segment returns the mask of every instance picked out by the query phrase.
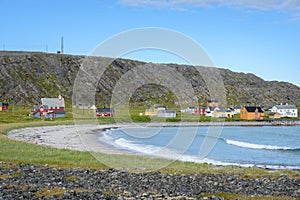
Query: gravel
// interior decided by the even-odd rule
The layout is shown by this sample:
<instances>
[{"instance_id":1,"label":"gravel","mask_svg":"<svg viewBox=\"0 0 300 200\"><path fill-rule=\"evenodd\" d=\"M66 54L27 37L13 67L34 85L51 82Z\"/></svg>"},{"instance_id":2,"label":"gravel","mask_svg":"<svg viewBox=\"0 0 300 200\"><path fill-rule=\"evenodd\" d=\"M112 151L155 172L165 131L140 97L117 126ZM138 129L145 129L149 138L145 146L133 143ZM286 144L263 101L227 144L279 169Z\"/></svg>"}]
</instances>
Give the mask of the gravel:
<instances>
[{"instance_id":1,"label":"gravel","mask_svg":"<svg viewBox=\"0 0 300 200\"><path fill-rule=\"evenodd\" d=\"M197 173L189 175L163 174L159 172L148 172L132 173L125 171L112 169L106 170L98 170L71 168L69 169L56 168L46 165L24 164L16 164L0 162L0 199L206 199L223 200L223 197L211 195L214 194L229 193L253 196L262 196L267 195L280 197L285 196L289 197L300 198L300 178L293 179L283 174L276 178L265 176L261 178L242 178L236 174L203 174Z\"/></svg>"}]
</instances>

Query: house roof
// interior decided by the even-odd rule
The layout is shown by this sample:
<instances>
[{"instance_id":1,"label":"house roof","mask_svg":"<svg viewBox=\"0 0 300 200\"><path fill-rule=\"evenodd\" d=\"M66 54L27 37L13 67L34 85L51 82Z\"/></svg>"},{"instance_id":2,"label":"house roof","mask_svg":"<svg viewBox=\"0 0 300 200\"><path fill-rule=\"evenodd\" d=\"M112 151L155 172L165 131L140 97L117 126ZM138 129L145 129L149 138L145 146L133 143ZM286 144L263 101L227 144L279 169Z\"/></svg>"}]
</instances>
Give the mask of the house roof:
<instances>
[{"instance_id":1,"label":"house roof","mask_svg":"<svg viewBox=\"0 0 300 200\"><path fill-rule=\"evenodd\" d=\"M115 112L114 108L97 108L97 111L101 113L115 113Z\"/></svg>"},{"instance_id":2,"label":"house roof","mask_svg":"<svg viewBox=\"0 0 300 200\"><path fill-rule=\"evenodd\" d=\"M174 110L160 110L159 113L176 113L176 111Z\"/></svg>"},{"instance_id":3,"label":"house roof","mask_svg":"<svg viewBox=\"0 0 300 200\"><path fill-rule=\"evenodd\" d=\"M231 110L229 109L224 108L226 107L218 107L220 108L216 109L216 112L223 112L221 113L227 112L231 112Z\"/></svg>"},{"instance_id":4,"label":"house roof","mask_svg":"<svg viewBox=\"0 0 300 200\"><path fill-rule=\"evenodd\" d=\"M209 107L207 108L211 111L215 111L217 107Z\"/></svg>"},{"instance_id":5,"label":"house roof","mask_svg":"<svg viewBox=\"0 0 300 200\"><path fill-rule=\"evenodd\" d=\"M245 106L245 108L247 111L248 112L255 112L256 108L258 111L258 112L263 113L264 113L264 112L260 106Z\"/></svg>"},{"instance_id":6,"label":"house roof","mask_svg":"<svg viewBox=\"0 0 300 200\"><path fill-rule=\"evenodd\" d=\"M218 103L220 101L216 100L208 100L208 103Z\"/></svg>"},{"instance_id":7,"label":"house roof","mask_svg":"<svg viewBox=\"0 0 300 200\"><path fill-rule=\"evenodd\" d=\"M166 108L166 106L161 105L158 105L154 106L154 108Z\"/></svg>"},{"instance_id":8,"label":"house roof","mask_svg":"<svg viewBox=\"0 0 300 200\"><path fill-rule=\"evenodd\" d=\"M269 116L273 116L277 114L278 115L280 115L280 113L275 112L271 112L270 111Z\"/></svg>"},{"instance_id":9,"label":"house roof","mask_svg":"<svg viewBox=\"0 0 300 200\"><path fill-rule=\"evenodd\" d=\"M58 99L60 98L41 98L42 105L45 105L49 107L65 107L65 105L64 98Z\"/></svg>"},{"instance_id":10,"label":"house roof","mask_svg":"<svg viewBox=\"0 0 300 200\"><path fill-rule=\"evenodd\" d=\"M236 109L242 109L242 106L234 106L231 108Z\"/></svg>"},{"instance_id":11,"label":"house roof","mask_svg":"<svg viewBox=\"0 0 300 200\"><path fill-rule=\"evenodd\" d=\"M56 114L65 114L67 113L63 110L53 110L52 112Z\"/></svg>"},{"instance_id":12,"label":"house roof","mask_svg":"<svg viewBox=\"0 0 300 200\"><path fill-rule=\"evenodd\" d=\"M294 105L276 105L274 106L278 109L296 109L298 108Z\"/></svg>"}]
</instances>

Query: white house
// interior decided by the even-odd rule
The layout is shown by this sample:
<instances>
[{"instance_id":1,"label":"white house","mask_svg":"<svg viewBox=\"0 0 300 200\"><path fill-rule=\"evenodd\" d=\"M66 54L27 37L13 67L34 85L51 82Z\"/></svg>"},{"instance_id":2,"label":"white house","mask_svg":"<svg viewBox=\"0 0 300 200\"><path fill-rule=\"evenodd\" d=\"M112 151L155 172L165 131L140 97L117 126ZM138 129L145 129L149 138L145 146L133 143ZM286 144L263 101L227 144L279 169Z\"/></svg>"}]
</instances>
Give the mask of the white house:
<instances>
[{"instance_id":1,"label":"white house","mask_svg":"<svg viewBox=\"0 0 300 200\"><path fill-rule=\"evenodd\" d=\"M159 110L157 114L158 117L171 118L175 118L176 116L176 111L174 110Z\"/></svg>"},{"instance_id":2,"label":"white house","mask_svg":"<svg viewBox=\"0 0 300 200\"><path fill-rule=\"evenodd\" d=\"M208 107L206 108L206 112L205 116L210 117L212 117L214 112L220 108L217 107Z\"/></svg>"},{"instance_id":3,"label":"white house","mask_svg":"<svg viewBox=\"0 0 300 200\"><path fill-rule=\"evenodd\" d=\"M291 105L285 104L287 105L276 105L271 108L270 111L276 113L276 112L280 114L282 118L283 117L290 117L297 118L298 116L298 110L296 106L295 105Z\"/></svg>"},{"instance_id":4,"label":"white house","mask_svg":"<svg viewBox=\"0 0 300 200\"><path fill-rule=\"evenodd\" d=\"M185 109L181 109L180 112L184 113L195 114L196 108L194 107L189 107Z\"/></svg>"},{"instance_id":5,"label":"white house","mask_svg":"<svg viewBox=\"0 0 300 200\"><path fill-rule=\"evenodd\" d=\"M242 106L234 106L230 108L233 112L233 114L240 114L242 109Z\"/></svg>"}]
</instances>

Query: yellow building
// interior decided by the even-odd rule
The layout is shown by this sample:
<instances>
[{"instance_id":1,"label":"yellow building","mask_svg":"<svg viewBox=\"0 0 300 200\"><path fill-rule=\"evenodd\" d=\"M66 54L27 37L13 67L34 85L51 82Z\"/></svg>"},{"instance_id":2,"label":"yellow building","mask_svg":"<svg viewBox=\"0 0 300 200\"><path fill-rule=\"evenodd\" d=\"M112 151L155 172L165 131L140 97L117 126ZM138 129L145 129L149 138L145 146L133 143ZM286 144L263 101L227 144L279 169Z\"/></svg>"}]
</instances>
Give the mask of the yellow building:
<instances>
[{"instance_id":1,"label":"yellow building","mask_svg":"<svg viewBox=\"0 0 300 200\"><path fill-rule=\"evenodd\" d=\"M164 106L154 106L153 108L149 109L148 108L145 112L145 116L157 116L158 112L161 110L166 110L166 107Z\"/></svg>"},{"instance_id":2,"label":"yellow building","mask_svg":"<svg viewBox=\"0 0 300 200\"><path fill-rule=\"evenodd\" d=\"M218 107L219 106L219 102L216 100L208 100L207 103L207 107Z\"/></svg>"},{"instance_id":3,"label":"yellow building","mask_svg":"<svg viewBox=\"0 0 300 200\"><path fill-rule=\"evenodd\" d=\"M230 110L223 108L219 108L218 110L218 108L212 113L212 117L217 118L232 118L233 116L233 112Z\"/></svg>"},{"instance_id":4,"label":"yellow building","mask_svg":"<svg viewBox=\"0 0 300 200\"><path fill-rule=\"evenodd\" d=\"M269 115L269 119L280 119L281 118L281 114L276 112L270 112Z\"/></svg>"}]
</instances>

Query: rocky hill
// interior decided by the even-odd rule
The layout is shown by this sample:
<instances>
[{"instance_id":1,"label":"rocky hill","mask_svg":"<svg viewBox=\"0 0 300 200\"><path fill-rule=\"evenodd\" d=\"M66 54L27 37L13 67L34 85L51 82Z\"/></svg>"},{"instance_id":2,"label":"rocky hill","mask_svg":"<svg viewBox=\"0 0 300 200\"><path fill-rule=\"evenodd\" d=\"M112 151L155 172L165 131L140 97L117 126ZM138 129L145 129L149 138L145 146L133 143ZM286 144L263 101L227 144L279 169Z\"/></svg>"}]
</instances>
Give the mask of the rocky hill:
<instances>
[{"instance_id":1,"label":"rocky hill","mask_svg":"<svg viewBox=\"0 0 300 200\"><path fill-rule=\"evenodd\" d=\"M154 73L162 75L167 73L169 77L174 77L176 85L186 84L179 78L184 77L192 87L198 100L202 105L208 99L213 98L218 99L218 95L211 95L212 90L218 90L217 82L222 78L224 85L227 105L261 105L268 108L274 104L283 103L295 104L300 107L300 87L286 82L266 81L252 74L239 73L224 69L218 69L220 75L215 75L216 71L212 72L212 68L202 67L197 68L185 65L144 63L137 61L122 59L111 59L99 57L93 57L77 56L61 54L53 54L34 52L14 52L0 51L0 101L7 101L11 103L20 105L38 103L41 97L55 97L60 94L65 97L67 102L71 104L74 83L77 75L84 72L79 68L87 63L97 68L107 67L100 79L94 82L96 103L100 105L108 105L112 96L113 91L122 78L127 77L129 82L134 82L138 75L138 71L128 76L128 72L134 71L139 66L143 65L153 70L144 77L150 76L149 74ZM178 100L171 88L157 83L151 83L151 81L135 89L132 94L130 99L131 103L142 105L146 105L156 103L173 103ZM174 69L180 76L176 75L175 73L161 70L159 69ZM207 79L208 76L214 76L214 78ZM84 95L84 87L81 95Z\"/></svg>"}]
</instances>

